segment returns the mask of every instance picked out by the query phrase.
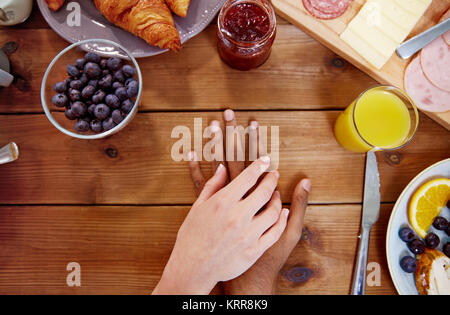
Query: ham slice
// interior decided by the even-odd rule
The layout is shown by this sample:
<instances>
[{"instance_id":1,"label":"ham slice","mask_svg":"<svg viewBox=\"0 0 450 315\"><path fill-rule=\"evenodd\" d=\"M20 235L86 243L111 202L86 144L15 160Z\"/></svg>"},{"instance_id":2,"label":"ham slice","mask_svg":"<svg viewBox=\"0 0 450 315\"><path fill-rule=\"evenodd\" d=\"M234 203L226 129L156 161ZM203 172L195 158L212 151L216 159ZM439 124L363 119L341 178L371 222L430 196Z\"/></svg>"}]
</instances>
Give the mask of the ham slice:
<instances>
[{"instance_id":1,"label":"ham slice","mask_svg":"<svg viewBox=\"0 0 450 315\"><path fill-rule=\"evenodd\" d=\"M446 44L442 36L440 36L432 42L421 50L420 57L422 69L425 75L430 81L433 84L437 87L449 92L450 92L450 46Z\"/></svg>"},{"instance_id":2,"label":"ham slice","mask_svg":"<svg viewBox=\"0 0 450 315\"><path fill-rule=\"evenodd\" d=\"M423 72L420 62L420 57L418 56L413 59L406 69L404 79L404 86L405 90L415 103L417 107L424 111L433 112L445 112L450 110L450 92L445 91L433 85L427 78Z\"/></svg>"},{"instance_id":3,"label":"ham slice","mask_svg":"<svg viewBox=\"0 0 450 315\"><path fill-rule=\"evenodd\" d=\"M448 45L450 45L450 31L446 32L443 36L444 40L447 44ZM441 22L449 18L450 18L450 10L448 10L442 17L439 22Z\"/></svg>"}]
</instances>

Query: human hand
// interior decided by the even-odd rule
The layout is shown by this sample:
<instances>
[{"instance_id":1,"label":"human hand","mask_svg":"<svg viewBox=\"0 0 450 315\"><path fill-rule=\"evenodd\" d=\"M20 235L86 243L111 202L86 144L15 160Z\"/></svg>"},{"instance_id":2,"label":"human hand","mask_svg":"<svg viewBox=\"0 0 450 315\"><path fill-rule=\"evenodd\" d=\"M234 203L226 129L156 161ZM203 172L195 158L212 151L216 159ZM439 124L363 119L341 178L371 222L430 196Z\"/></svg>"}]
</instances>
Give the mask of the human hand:
<instances>
[{"instance_id":1,"label":"human hand","mask_svg":"<svg viewBox=\"0 0 450 315\"><path fill-rule=\"evenodd\" d=\"M289 210L282 208L279 192L274 192L278 182L279 175L277 171L268 172L253 191L248 194L249 190L255 186L260 178L270 166L270 158L265 156L254 162L229 184L225 186L228 178L226 169L221 163L212 178L205 183L204 187L179 230L174 248L159 283L153 293L158 294L208 294L218 281L226 281L237 277L247 270L260 256L278 240L286 227Z\"/></svg>"},{"instance_id":2,"label":"human hand","mask_svg":"<svg viewBox=\"0 0 450 315\"><path fill-rule=\"evenodd\" d=\"M272 294L275 292L276 282L280 271L286 262L291 253L300 240L302 233L305 212L307 207L309 193L311 189L311 183L308 179L304 179L297 184L293 192L291 208L287 226L280 239L259 258L255 264L240 276L224 283L225 294ZM195 189L198 194L202 191L203 186L205 182L205 178L198 162L194 160L189 162L189 166L192 179L195 184ZM244 162L228 162L228 167L230 171L230 180L234 179L244 168ZM224 118L226 126L237 126L236 119L233 111L227 110L224 114ZM243 150L242 144L236 141L234 150ZM255 121L252 121L249 126L257 130L259 124ZM221 125L218 121L213 121L210 125L216 127ZM213 170L216 164L213 161Z\"/></svg>"}]
</instances>

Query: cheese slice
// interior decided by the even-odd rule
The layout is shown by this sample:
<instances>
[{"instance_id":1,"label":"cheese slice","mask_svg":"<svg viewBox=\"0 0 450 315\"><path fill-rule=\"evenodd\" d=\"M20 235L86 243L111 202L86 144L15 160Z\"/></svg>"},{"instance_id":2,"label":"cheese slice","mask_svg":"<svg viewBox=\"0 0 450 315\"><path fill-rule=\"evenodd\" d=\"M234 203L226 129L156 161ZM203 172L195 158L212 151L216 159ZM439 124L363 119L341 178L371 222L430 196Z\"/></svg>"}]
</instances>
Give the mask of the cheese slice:
<instances>
[{"instance_id":1,"label":"cheese slice","mask_svg":"<svg viewBox=\"0 0 450 315\"><path fill-rule=\"evenodd\" d=\"M407 37L433 0L368 0L347 27L345 31L341 34L341 39L354 49L371 64L378 69L381 69L384 64L388 61L396 49Z\"/></svg>"},{"instance_id":2,"label":"cheese slice","mask_svg":"<svg viewBox=\"0 0 450 315\"><path fill-rule=\"evenodd\" d=\"M382 68L389 58L379 53L371 46L357 35L351 29L347 28L341 35L341 39L354 49L366 60L373 66L378 69Z\"/></svg>"}]
</instances>

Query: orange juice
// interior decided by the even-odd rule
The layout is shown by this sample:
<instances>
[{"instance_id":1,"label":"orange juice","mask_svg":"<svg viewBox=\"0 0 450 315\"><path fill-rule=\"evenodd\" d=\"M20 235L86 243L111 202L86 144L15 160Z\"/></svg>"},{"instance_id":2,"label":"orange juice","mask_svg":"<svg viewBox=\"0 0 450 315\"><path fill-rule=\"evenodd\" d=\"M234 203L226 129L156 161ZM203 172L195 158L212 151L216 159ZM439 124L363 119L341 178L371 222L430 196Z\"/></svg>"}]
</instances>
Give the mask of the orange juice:
<instances>
[{"instance_id":1,"label":"orange juice","mask_svg":"<svg viewBox=\"0 0 450 315\"><path fill-rule=\"evenodd\" d=\"M398 89L392 87L378 86L377 87L367 90L340 115L337 120L334 129L336 138L340 145L346 149L355 152L367 152L371 150L394 149L400 147L409 141L415 133L418 118L416 109L412 101ZM414 111L409 111L411 106Z\"/></svg>"}]
</instances>

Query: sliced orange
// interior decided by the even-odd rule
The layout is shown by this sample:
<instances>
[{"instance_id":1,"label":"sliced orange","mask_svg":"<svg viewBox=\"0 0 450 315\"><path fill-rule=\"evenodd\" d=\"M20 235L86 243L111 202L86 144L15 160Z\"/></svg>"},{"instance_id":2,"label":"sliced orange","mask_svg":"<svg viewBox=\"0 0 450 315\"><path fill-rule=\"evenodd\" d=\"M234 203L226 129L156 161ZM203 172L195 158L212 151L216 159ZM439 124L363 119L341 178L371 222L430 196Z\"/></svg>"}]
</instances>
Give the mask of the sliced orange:
<instances>
[{"instance_id":1,"label":"sliced orange","mask_svg":"<svg viewBox=\"0 0 450 315\"><path fill-rule=\"evenodd\" d=\"M421 186L413 195L410 201L408 213L410 223L417 233L424 239L435 217L438 216L443 208L450 199L450 179L444 178L439 178L430 181Z\"/></svg>"}]
</instances>

